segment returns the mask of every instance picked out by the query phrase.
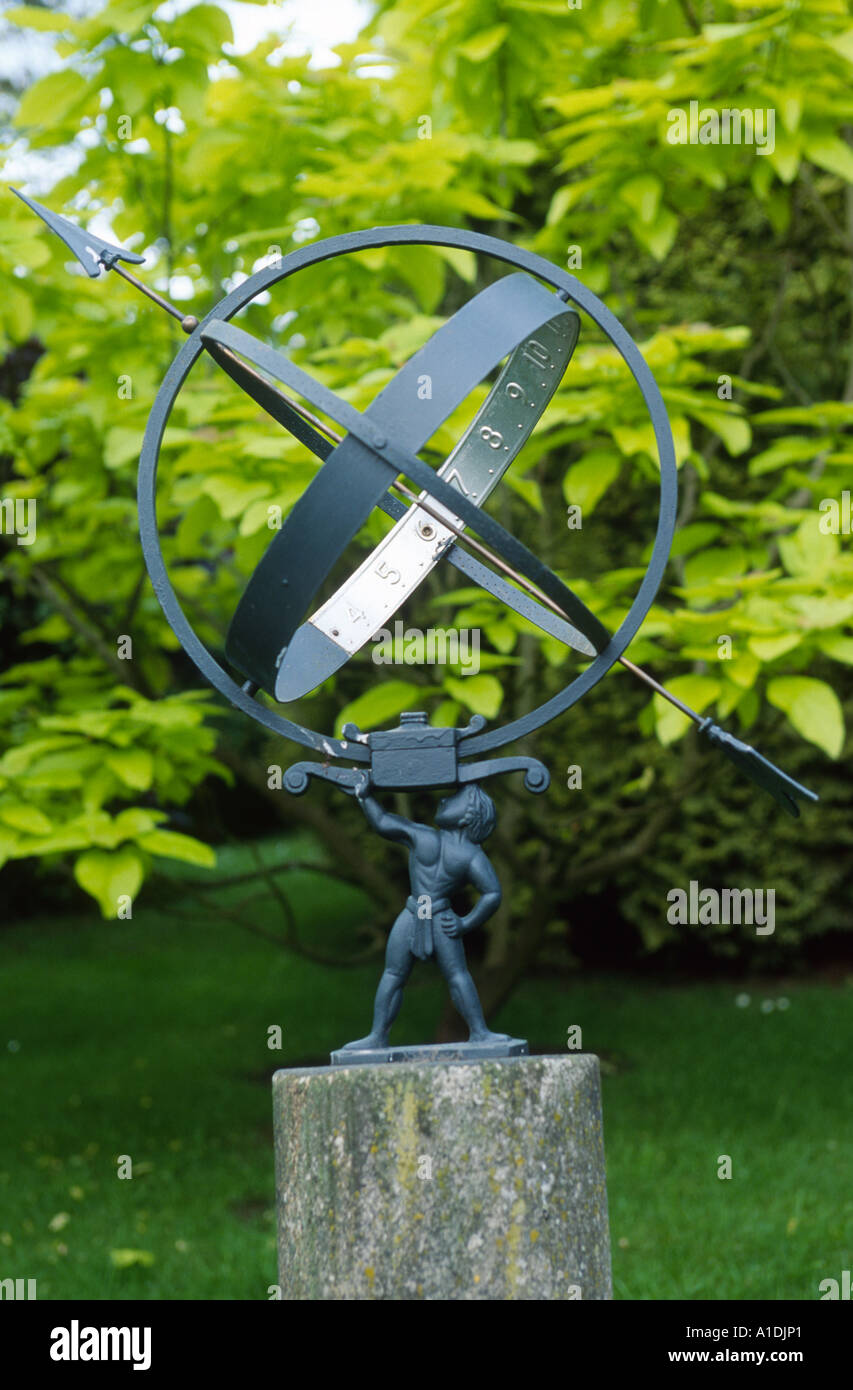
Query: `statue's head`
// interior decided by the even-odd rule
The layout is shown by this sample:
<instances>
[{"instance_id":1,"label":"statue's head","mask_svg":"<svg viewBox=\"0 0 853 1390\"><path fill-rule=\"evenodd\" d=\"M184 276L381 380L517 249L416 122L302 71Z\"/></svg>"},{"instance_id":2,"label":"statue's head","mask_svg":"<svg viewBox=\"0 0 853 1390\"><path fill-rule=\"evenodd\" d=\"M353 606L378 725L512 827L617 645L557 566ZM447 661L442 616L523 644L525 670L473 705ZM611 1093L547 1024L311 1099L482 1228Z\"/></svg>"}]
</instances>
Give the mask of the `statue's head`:
<instances>
[{"instance_id":1,"label":"statue's head","mask_svg":"<svg viewBox=\"0 0 853 1390\"><path fill-rule=\"evenodd\" d=\"M436 823L443 828L466 828L470 839L477 843L485 841L494 829L496 821L496 813L493 801L477 784L471 783L443 800L439 805L436 815Z\"/></svg>"}]
</instances>

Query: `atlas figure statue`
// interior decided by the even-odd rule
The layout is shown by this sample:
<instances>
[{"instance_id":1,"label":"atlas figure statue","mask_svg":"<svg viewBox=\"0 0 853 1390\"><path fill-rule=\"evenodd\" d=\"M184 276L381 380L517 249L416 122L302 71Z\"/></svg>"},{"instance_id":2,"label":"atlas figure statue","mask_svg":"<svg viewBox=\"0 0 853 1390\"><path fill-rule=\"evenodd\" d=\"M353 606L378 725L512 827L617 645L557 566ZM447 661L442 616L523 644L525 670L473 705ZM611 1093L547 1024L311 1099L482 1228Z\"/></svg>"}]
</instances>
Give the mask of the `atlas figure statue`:
<instances>
[{"instance_id":1,"label":"atlas figure statue","mask_svg":"<svg viewBox=\"0 0 853 1390\"><path fill-rule=\"evenodd\" d=\"M508 1035L491 1032L486 1025L477 991L466 963L462 937L484 923L499 907L502 895L498 878L481 845L494 829L496 818L493 800L474 782L441 801L435 816L437 828L386 812L371 794L366 776L354 790L370 825L383 837L409 846L410 896L395 922L387 944L385 966L375 999L373 1023L369 1036L347 1044L345 1050L365 1050L387 1047L389 1031L400 1007L403 989L416 959L435 957L449 987L451 1000L469 1028L470 1042L509 1042ZM451 896L470 885L481 894L473 909L462 918L451 907Z\"/></svg>"}]
</instances>

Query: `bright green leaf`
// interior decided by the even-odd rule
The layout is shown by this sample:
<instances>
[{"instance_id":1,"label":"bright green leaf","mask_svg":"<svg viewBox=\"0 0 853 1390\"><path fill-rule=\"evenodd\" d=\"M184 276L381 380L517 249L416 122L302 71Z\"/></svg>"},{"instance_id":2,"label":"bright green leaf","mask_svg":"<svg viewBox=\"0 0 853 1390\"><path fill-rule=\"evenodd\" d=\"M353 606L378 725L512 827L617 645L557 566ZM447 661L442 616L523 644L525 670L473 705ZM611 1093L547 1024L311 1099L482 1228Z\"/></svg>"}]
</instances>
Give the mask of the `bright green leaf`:
<instances>
[{"instance_id":1,"label":"bright green leaf","mask_svg":"<svg viewBox=\"0 0 853 1390\"><path fill-rule=\"evenodd\" d=\"M484 716L488 719L494 719L500 710L503 697L503 689L496 677L482 674L461 678L448 677L444 683L444 687L459 703L473 712Z\"/></svg>"},{"instance_id":2,"label":"bright green leaf","mask_svg":"<svg viewBox=\"0 0 853 1390\"><path fill-rule=\"evenodd\" d=\"M818 638L818 648L832 659L848 665L853 665L853 638L848 637L841 634L827 634Z\"/></svg>"},{"instance_id":3,"label":"bright green leaf","mask_svg":"<svg viewBox=\"0 0 853 1390\"><path fill-rule=\"evenodd\" d=\"M197 839L177 832L160 829L154 829L139 836L137 842L141 847L152 854L174 859L206 868L214 868L216 864L216 855L212 847Z\"/></svg>"},{"instance_id":4,"label":"bright green leaf","mask_svg":"<svg viewBox=\"0 0 853 1390\"><path fill-rule=\"evenodd\" d=\"M805 149L806 156L814 163L832 173L837 175L847 182L853 183L853 151L848 144L837 136L828 134L813 139L808 142Z\"/></svg>"},{"instance_id":5,"label":"bright green leaf","mask_svg":"<svg viewBox=\"0 0 853 1390\"><path fill-rule=\"evenodd\" d=\"M820 453L832 447L833 440L827 437L815 438L808 438L801 436L789 436L777 440L766 450L753 457L749 466L749 471L752 476L759 476L786 466L793 463L810 462Z\"/></svg>"},{"instance_id":6,"label":"bright green leaf","mask_svg":"<svg viewBox=\"0 0 853 1390\"><path fill-rule=\"evenodd\" d=\"M718 580L735 578L743 574L746 566L746 553L739 545L713 548L697 552L685 561L684 570L686 585L691 588L703 586Z\"/></svg>"},{"instance_id":7,"label":"bright green leaf","mask_svg":"<svg viewBox=\"0 0 853 1390\"><path fill-rule=\"evenodd\" d=\"M106 760L107 766L128 786L135 790L146 791L151 785L153 774L153 759L151 753L141 748L129 748L108 753Z\"/></svg>"},{"instance_id":8,"label":"bright green leaf","mask_svg":"<svg viewBox=\"0 0 853 1390\"><path fill-rule=\"evenodd\" d=\"M634 211L642 223L651 225L655 220L663 190L662 181L654 174L642 174L634 177L620 187L619 195Z\"/></svg>"},{"instance_id":9,"label":"bright green leaf","mask_svg":"<svg viewBox=\"0 0 853 1390\"><path fill-rule=\"evenodd\" d=\"M457 53L474 63L480 63L491 57L504 42L509 32L509 26L503 22L480 32L457 47Z\"/></svg>"},{"instance_id":10,"label":"bright green leaf","mask_svg":"<svg viewBox=\"0 0 853 1390\"><path fill-rule=\"evenodd\" d=\"M778 677L768 682L767 697L770 703L784 712L794 727L802 736L822 749L833 759L839 756L844 745L845 730L843 712L837 696L830 686L823 681L808 677Z\"/></svg>"},{"instance_id":11,"label":"bright green leaf","mask_svg":"<svg viewBox=\"0 0 853 1390\"><path fill-rule=\"evenodd\" d=\"M569 505L580 506L582 517L591 514L601 497L618 476L622 465L622 459L615 450L594 449L588 451L582 459L569 467L564 476L562 486L563 496Z\"/></svg>"},{"instance_id":12,"label":"bright green leaf","mask_svg":"<svg viewBox=\"0 0 853 1390\"><path fill-rule=\"evenodd\" d=\"M0 820L13 828L28 834L40 836L49 833L53 828L53 823L39 808L20 802L0 805Z\"/></svg>"},{"instance_id":13,"label":"bright green leaf","mask_svg":"<svg viewBox=\"0 0 853 1390\"><path fill-rule=\"evenodd\" d=\"M748 640L748 646L751 652L763 662L770 662L789 652L801 644L802 634L787 632L769 636L753 635Z\"/></svg>"},{"instance_id":14,"label":"bright green leaf","mask_svg":"<svg viewBox=\"0 0 853 1390\"><path fill-rule=\"evenodd\" d=\"M89 850L79 856L74 867L75 877L80 886L98 901L104 919L113 919L118 916L120 905L119 899L125 896L132 900L142 883L144 874L142 860L138 852L130 846L124 846L115 851Z\"/></svg>"},{"instance_id":15,"label":"bright green leaf","mask_svg":"<svg viewBox=\"0 0 853 1390\"><path fill-rule=\"evenodd\" d=\"M32 5L23 5L7 9L3 16L5 23L41 31L67 32L74 28L75 21L65 14Z\"/></svg>"},{"instance_id":16,"label":"bright green leaf","mask_svg":"<svg viewBox=\"0 0 853 1390\"><path fill-rule=\"evenodd\" d=\"M53 72L35 82L25 93L20 102L14 120L15 126L22 127L58 124L77 102L81 100L89 85L84 77L70 67L64 67L58 71Z\"/></svg>"}]
</instances>

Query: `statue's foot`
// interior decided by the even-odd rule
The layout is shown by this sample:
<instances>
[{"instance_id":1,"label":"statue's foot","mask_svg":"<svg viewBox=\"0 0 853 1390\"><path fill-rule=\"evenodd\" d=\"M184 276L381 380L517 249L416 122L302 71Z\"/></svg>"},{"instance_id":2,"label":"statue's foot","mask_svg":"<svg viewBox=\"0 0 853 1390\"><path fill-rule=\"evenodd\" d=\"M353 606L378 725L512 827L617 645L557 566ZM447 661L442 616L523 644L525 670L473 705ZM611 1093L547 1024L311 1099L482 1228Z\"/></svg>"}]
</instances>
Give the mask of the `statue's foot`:
<instances>
[{"instance_id":1,"label":"statue's foot","mask_svg":"<svg viewBox=\"0 0 853 1390\"><path fill-rule=\"evenodd\" d=\"M472 1043L487 1043L508 1042L512 1040L511 1035L493 1032L486 1029L479 1032L470 1032L468 1041Z\"/></svg>"},{"instance_id":2,"label":"statue's foot","mask_svg":"<svg viewBox=\"0 0 853 1390\"><path fill-rule=\"evenodd\" d=\"M339 1050L366 1050L381 1049L388 1046L388 1039L379 1035L371 1034L364 1038L347 1043Z\"/></svg>"}]
</instances>

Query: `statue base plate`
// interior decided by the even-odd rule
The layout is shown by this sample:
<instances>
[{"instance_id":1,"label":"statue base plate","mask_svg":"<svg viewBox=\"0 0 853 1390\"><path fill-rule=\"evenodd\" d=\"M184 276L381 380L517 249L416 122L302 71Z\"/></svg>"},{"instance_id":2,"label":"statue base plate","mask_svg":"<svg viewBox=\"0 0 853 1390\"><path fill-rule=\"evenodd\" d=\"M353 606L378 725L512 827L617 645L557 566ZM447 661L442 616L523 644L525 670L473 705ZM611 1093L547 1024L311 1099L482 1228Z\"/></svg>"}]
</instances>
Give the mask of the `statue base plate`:
<instances>
[{"instance_id":1,"label":"statue base plate","mask_svg":"<svg viewBox=\"0 0 853 1390\"><path fill-rule=\"evenodd\" d=\"M342 1048L330 1053L330 1061L332 1066L355 1066L417 1061L428 1062L476 1061L528 1055L528 1044L526 1040L511 1038L503 1041L391 1046L383 1048L358 1050Z\"/></svg>"}]
</instances>

